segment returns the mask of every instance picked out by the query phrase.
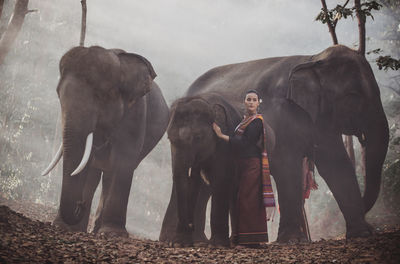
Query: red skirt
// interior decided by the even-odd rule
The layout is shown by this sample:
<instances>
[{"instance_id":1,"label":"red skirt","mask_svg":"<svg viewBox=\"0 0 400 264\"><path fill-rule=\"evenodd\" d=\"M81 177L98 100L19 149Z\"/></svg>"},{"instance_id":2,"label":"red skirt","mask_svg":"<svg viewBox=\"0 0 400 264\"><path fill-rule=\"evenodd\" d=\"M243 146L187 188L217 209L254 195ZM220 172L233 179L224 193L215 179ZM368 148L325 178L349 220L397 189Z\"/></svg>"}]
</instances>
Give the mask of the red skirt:
<instances>
[{"instance_id":1,"label":"red skirt","mask_svg":"<svg viewBox=\"0 0 400 264\"><path fill-rule=\"evenodd\" d=\"M268 242L267 222L265 209L262 198L262 181L261 162L260 158L247 158L238 160L239 185L237 201L237 219L236 242L239 244L257 244L263 242Z\"/></svg>"}]
</instances>

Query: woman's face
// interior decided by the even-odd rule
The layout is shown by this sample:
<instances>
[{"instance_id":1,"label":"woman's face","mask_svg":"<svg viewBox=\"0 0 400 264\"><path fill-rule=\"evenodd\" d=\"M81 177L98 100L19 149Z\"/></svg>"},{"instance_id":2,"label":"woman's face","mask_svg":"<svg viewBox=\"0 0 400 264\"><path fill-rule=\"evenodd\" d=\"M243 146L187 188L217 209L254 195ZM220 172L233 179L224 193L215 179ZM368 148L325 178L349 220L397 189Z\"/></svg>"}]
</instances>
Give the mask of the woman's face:
<instances>
[{"instance_id":1,"label":"woman's face","mask_svg":"<svg viewBox=\"0 0 400 264\"><path fill-rule=\"evenodd\" d=\"M252 93L248 93L245 98L244 104L245 104L246 109L248 113L253 114L257 113L257 109L260 103L259 104L259 99L257 95L258 94Z\"/></svg>"}]
</instances>

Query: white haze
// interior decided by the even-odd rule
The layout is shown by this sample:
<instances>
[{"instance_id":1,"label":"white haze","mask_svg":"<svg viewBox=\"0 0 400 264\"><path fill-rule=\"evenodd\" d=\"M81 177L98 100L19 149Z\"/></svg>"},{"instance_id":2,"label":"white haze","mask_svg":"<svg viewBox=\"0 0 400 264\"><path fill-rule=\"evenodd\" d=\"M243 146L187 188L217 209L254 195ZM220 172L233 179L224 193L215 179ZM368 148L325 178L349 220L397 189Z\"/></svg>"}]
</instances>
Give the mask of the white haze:
<instances>
[{"instance_id":1,"label":"white haze","mask_svg":"<svg viewBox=\"0 0 400 264\"><path fill-rule=\"evenodd\" d=\"M326 25L313 21L321 8L321 1L257 0L148 0L144 1L122 0L117 1L97 0L88 0L87 29L85 46L98 45L108 48L119 48L140 54L149 59L158 75L156 79L168 103L183 95L190 84L201 74L215 66L268 57L318 53L331 45L331 38ZM7 57L5 64L1 68L1 76L11 79L17 75L36 84L38 96L44 100L34 105L39 108L46 106L46 113L36 118L55 127L59 110L58 98L55 91L58 78L58 61L68 49L78 44L80 33L81 5L79 0L31 0L28 6L32 9L39 9L37 13L28 14L14 47ZM127 228L133 234L152 239L158 239L161 223L169 200L172 182L169 146L169 141L165 137L148 157L143 161L135 172L130 198L127 222ZM344 229L343 217L338 212L337 206L322 179L316 176L320 189L312 193L312 199L318 207L314 206L312 202L307 204L311 232L313 239L332 237L343 233ZM44 169L61 141L59 133L52 128L53 134L39 135L30 139L34 156L39 157L37 163ZM357 22L350 20L340 21L337 27L339 42L352 47L357 43L358 34ZM58 200L61 186L61 175L59 169L57 174L48 178L46 188L54 189L55 194L46 196L53 203ZM326 227L318 220L328 211L337 216L339 222L338 226ZM368 19L367 35L374 36L369 30L379 31L383 25L376 14L376 23ZM13 88L22 92L18 95L19 104L26 105L28 99L22 86ZM275 240L277 224L277 220L271 224L271 239ZM30 56L21 57L18 52L22 49L28 50ZM36 174L31 177L42 177Z\"/></svg>"}]
</instances>

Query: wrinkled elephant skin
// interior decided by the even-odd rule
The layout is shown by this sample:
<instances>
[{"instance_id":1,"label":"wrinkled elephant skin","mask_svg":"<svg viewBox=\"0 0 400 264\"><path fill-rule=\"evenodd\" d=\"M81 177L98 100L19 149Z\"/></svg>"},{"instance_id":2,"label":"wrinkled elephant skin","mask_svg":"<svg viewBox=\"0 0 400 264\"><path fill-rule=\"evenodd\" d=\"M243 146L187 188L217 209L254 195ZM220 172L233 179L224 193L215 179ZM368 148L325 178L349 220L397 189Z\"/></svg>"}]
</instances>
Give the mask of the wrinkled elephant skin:
<instances>
[{"instance_id":1,"label":"wrinkled elephant skin","mask_svg":"<svg viewBox=\"0 0 400 264\"><path fill-rule=\"evenodd\" d=\"M153 80L156 75L149 61L139 55L125 52L121 50L109 50L95 46L90 48L82 47L76 47L67 52L60 61L60 79L57 90L61 105L63 140L62 146L63 154L63 175L61 196L59 210L54 223L69 230L82 231L87 231L88 222L93 196L98 184L102 179L102 191L99 205L97 210L94 231L115 235L126 236L127 232L125 227L127 206L133 173L140 162L151 150L157 143L165 132L169 119L167 106L160 89ZM83 169L73 176L70 175L78 166L84 154L85 141L89 133L93 133L92 147L88 149L89 159Z\"/></svg>"},{"instance_id":2,"label":"wrinkled elephant skin","mask_svg":"<svg viewBox=\"0 0 400 264\"><path fill-rule=\"evenodd\" d=\"M277 241L282 242L302 240L301 224L302 220L302 175L301 161L305 155L315 160L318 171L330 188L346 220L346 237L370 236L371 230L365 220L365 215L373 206L379 193L382 168L388 145L388 125L382 106L379 89L371 68L366 59L355 51L339 44L312 56L294 56L270 58L217 67L200 76L189 88L186 96L194 96L205 93L216 92L237 109L241 109L245 92L250 89L258 90L263 101L260 106L261 112L276 134L276 145L272 154L272 174L277 184L280 213L280 223ZM357 136L366 150L366 188L362 198L354 169L343 145L342 134ZM306 145L315 146L311 151Z\"/></svg>"},{"instance_id":3,"label":"wrinkled elephant skin","mask_svg":"<svg viewBox=\"0 0 400 264\"><path fill-rule=\"evenodd\" d=\"M229 200L233 179L233 174L228 165L232 162L230 157L228 144L218 139L212 128L212 123L215 122L219 124L224 132L233 131L234 127L240 122L240 114L233 108L220 96L214 92L193 97L185 97L178 100L171 106L171 119L168 128L168 135L171 145L173 180L173 192L163 225L160 237L160 241L169 241L181 245L190 245L194 242L206 242L207 240L204 234L204 227L205 211L210 194L212 195L211 206L211 243L221 245L229 245ZM195 217L195 209L197 205L197 212Z\"/></svg>"}]
</instances>

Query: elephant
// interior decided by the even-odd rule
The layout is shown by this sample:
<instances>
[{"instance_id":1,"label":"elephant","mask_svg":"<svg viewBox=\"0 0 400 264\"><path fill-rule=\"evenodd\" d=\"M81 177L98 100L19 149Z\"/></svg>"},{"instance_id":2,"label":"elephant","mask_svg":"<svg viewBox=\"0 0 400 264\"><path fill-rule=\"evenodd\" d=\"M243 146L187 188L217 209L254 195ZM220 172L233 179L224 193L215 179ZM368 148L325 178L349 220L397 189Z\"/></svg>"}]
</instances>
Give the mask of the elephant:
<instances>
[{"instance_id":1,"label":"elephant","mask_svg":"<svg viewBox=\"0 0 400 264\"><path fill-rule=\"evenodd\" d=\"M211 205L211 243L217 245L229 246L229 198L231 194L233 175L231 168L232 160L228 144L218 139L212 129L212 123L216 122L220 124L223 131L227 133L234 130L235 126L240 122L240 114L217 93L204 93L193 97L189 96L176 100L171 107L171 119L167 131L171 147L173 182L173 190L169 207L169 215L175 214L174 219L164 220L164 232L168 231L165 226L169 221L169 232L175 234L168 237L177 244L190 245L194 242L199 243L207 241L204 232L205 211L209 197L212 196ZM201 207L195 218L194 215L196 206ZM159 240L164 240L162 234Z\"/></svg>"},{"instance_id":2,"label":"elephant","mask_svg":"<svg viewBox=\"0 0 400 264\"><path fill-rule=\"evenodd\" d=\"M370 225L365 220L365 215L373 206L379 194L382 168L388 146L388 125L380 97L380 91L369 63L362 55L344 45L334 45L315 55L302 55L268 58L216 67L208 71L195 80L188 89L187 95L193 96L204 93L217 92L236 109L240 109L245 91L252 89L259 91L263 103L259 106L266 120L270 124L276 135L276 143L272 154L271 171L277 186L277 193L279 198L280 220L277 242L301 241L305 239L301 230L302 214L302 161L305 155L311 157L314 161L319 173L326 182L339 206L346 223L346 238L369 236L372 232ZM357 136L366 152L366 187L362 197L354 169L343 145L342 134ZM302 118L296 119L296 114Z\"/></svg>"},{"instance_id":3,"label":"elephant","mask_svg":"<svg viewBox=\"0 0 400 264\"><path fill-rule=\"evenodd\" d=\"M58 213L53 223L71 231L87 231L91 205L94 193L101 179L103 184L99 205L97 209L93 231L118 236L129 236L125 228L128 199L134 170L158 142L166 131L169 118L169 109L157 84L153 81L156 74L150 62L144 57L118 49L107 49L97 46L90 47L74 47L64 54L59 62L60 76L57 91L61 106L62 124L62 143L55 157L43 174L47 174L63 156L63 172L61 196Z\"/></svg>"}]
</instances>

